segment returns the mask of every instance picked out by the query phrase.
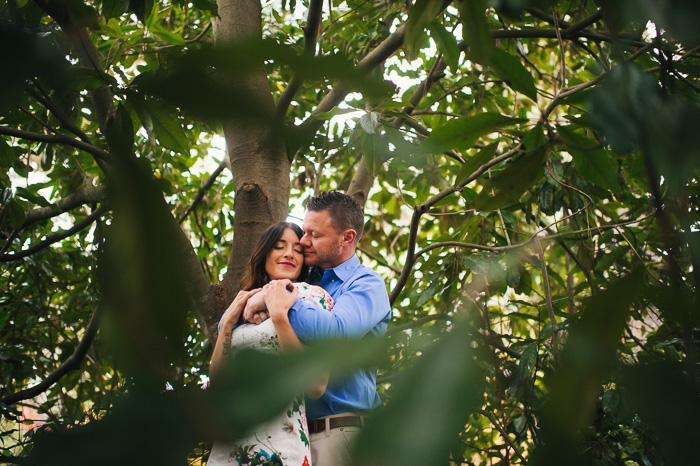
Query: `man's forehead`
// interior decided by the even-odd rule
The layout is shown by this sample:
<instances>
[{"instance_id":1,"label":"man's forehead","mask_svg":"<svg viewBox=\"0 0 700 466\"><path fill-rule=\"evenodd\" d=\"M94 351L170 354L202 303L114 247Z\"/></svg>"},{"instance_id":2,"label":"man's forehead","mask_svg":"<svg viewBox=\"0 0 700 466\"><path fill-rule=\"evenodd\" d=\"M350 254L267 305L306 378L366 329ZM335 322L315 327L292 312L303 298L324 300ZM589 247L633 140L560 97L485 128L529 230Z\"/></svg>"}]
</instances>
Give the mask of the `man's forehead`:
<instances>
[{"instance_id":1,"label":"man's forehead","mask_svg":"<svg viewBox=\"0 0 700 466\"><path fill-rule=\"evenodd\" d=\"M328 223L330 223L331 219L329 211L325 210L321 211L310 211L306 212L303 222L305 226L307 224L322 225Z\"/></svg>"}]
</instances>

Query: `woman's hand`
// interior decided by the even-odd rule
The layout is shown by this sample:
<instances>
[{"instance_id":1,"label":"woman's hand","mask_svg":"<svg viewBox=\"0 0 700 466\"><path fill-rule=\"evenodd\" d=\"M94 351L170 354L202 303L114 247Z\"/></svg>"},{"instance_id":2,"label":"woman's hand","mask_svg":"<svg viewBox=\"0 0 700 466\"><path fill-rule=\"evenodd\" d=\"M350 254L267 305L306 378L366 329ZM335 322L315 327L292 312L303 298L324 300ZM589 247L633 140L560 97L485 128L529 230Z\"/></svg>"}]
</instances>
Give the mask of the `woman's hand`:
<instances>
[{"instance_id":1,"label":"woman's hand","mask_svg":"<svg viewBox=\"0 0 700 466\"><path fill-rule=\"evenodd\" d=\"M265 293L264 300L271 318L276 322L280 320L288 320L287 313L296 300L299 292L298 290L288 278L283 280L274 280L265 285L263 289Z\"/></svg>"},{"instance_id":2,"label":"woman's hand","mask_svg":"<svg viewBox=\"0 0 700 466\"><path fill-rule=\"evenodd\" d=\"M224 364L225 359L231 350L232 328L239 320L242 312L249 299L261 291L261 289L247 291L240 291L236 296L231 304L225 312L220 322L220 327L218 337L214 349L210 365L210 376L213 380L221 370Z\"/></svg>"},{"instance_id":3,"label":"woman's hand","mask_svg":"<svg viewBox=\"0 0 700 466\"><path fill-rule=\"evenodd\" d=\"M250 298L260 292L261 288L249 291L239 291L233 301L225 312L222 318L220 331L229 330L239 321L240 317Z\"/></svg>"},{"instance_id":4,"label":"woman's hand","mask_svg":"<svg viewBox=\"0 0 700 466\"><path fill-rule=\"evenodd\" d=\"M243 312L243 321L250 322L257 324L261 323L269 318L269 316L264 299L265 295L264 286L261 293L251 297L246 303Z\"/></svg>"}]
</instances>

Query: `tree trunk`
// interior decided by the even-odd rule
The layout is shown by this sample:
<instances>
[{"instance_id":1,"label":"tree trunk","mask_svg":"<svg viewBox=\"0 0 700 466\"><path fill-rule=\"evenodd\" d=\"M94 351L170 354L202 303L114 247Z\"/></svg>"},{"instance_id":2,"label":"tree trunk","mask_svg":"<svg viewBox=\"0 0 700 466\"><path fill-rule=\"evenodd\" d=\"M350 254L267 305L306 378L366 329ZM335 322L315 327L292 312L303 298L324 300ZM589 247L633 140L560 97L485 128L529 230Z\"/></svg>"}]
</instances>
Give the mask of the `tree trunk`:
<instances>
[{"instance_id":1,"label":"tree trunk","mask_svg":"<svg viewBox=\"0 0 700 466\"><path fill-rule=\"evenodd\" d=\"M214 288L213 314L220 316L238 291L243 272L254 247L262 231L274 222L285 220L288 214L290 163L286 153L284 141L270 138L270 125L255 119L246 120L238 117L222 122L232 173L235 196L234 237L226 274L222 283ZM218 0L219 19L215 25L215 38L219 46L247 39L258 39L262 38L261 5L258 0ZM257 68L243 76L224 76L227 85L233 86L255 100L262 111L272 119L274 112L274 104L264 65L262 61ZM232 112L238 116L243 112Z\"/></svg>"}]
</instances>

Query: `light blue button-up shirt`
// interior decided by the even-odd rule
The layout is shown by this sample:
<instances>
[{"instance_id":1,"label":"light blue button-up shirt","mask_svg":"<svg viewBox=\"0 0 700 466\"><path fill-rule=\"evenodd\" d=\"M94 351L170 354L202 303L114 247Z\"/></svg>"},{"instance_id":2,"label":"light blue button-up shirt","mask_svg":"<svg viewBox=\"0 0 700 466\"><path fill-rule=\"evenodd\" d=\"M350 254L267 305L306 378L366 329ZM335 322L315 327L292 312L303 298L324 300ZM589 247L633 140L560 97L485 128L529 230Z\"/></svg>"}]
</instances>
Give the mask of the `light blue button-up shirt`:
<instances>
[{"instance_id":1,"label":"light blue button-up shirt","mask_svg":"<svg viewBox=\"0 0 700 466\"><path fill-rule=\"evenodd\" d=\"M335 268L325 270L320 285L330 294L334 301L334 306L331 312L320 312L316 306L305 303L298 299L292 307L289 314L290 323L299 338L303 341L321 340L331 338L361 338L367 336L380 336L385 333L390 317L390 304L385 284L380 275L371 269L360 264L358 257L355 255ZM347 412L352 412L373 409L382 403L376 389L376 368L372 369L362 369L341 379L334 378L332 373L325 393L318 400L307 400L306 412L309 419Z\"/></svg>"}]
</instances>

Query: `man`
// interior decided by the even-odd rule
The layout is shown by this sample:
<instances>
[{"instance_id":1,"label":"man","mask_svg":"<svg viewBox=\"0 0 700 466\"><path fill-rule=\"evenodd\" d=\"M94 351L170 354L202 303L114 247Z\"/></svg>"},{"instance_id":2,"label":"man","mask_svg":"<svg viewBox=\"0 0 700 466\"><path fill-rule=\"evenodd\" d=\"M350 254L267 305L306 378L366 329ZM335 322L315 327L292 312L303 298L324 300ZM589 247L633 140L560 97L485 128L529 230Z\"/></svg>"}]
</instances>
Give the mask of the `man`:
<instances>
[{"instance_id":1,"label":"man","mask_svg":"<svg viewBox=\"0 0 700 466\"><path fill-rule=\"evenodd\" d=\"M369 335L380 336L385 333L390 316L390 305L384 281L375 271L361 265L355 251L364 226L364 218L361 205L351 197L333 189L308 200L303 224L304 234L301 240L306 265L323 268L323 276L320 284L336 302L331 312L320 312L312 306L297 300L290 310L289 320L299 338L306 341L334 338L361 338ZM377 407L381 402L376 389L376 369L363 369L341 379L334 378L332 372L325 393L317 400L307 400L306 412L309 422L312 463L319 466L334 466L350 464L349 449L359 433L362 423L360 414ZM243 318L259 322L266 317L263 312L254 316L250 310Z\"/></svg>"}]
</instances>

